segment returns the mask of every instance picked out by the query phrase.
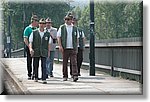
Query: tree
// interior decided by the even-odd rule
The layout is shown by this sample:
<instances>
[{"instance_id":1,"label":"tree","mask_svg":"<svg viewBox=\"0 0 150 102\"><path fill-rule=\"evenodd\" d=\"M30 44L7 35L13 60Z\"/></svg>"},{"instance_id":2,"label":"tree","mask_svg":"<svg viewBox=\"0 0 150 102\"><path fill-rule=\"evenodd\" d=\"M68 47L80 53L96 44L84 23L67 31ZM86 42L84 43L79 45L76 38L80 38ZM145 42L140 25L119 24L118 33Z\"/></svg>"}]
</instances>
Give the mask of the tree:
<instances>
[{"instance_id":1,"label":"tree","mask_svg":"<svg viewBox=\"0 0 150 102\"><path fill-rule=\"evenodd\" d=\"M81 18L80 16L78 23L80 28L82 28L84 32L87 39L89 39L90 30L89 27L90 22L88 21L90 20L89 13L89 6L85 7L81 14Z\"/></svg>"},{"instance_id":2,"label":"tree","mask_svg":"<svg viewBox=\"0 0 150 102\"><path fill-rule=\"evenodd\" d=\"M125 37L142 37L142 7L142 3L138 2L127 3L121 2L116 2L112 3L108 2L96 2L95 5L95 26L95 35L97 40L104 39L120 38ZM83 28L87 35L88 33L89 35L89 14L89 5L82 10L81 11L81 16L79 22L79 26ZM87 36L88 38L88 35Z\"/></svg>"},{"instance_id":3,"label":"tree","mask_svg":"<svg viewBox=\"0 0 150 102\"><path fill-rule=\"evenodd\" d=\"M65 2L53 3L55 2L45 3L19 3L11 2L13 3L7 2L3 2L4 14L4 21L6 25L5 26L7 32L8 30L8 21L9 9L13 10L12 14L11 15L11 30L13 45L13 49L15 49L23 47L23 31L26 26L30 24L30 19L32 15L33 14L39 15L37 16L40 18L45 18L49 17L51 18L53 22L53 26L57 28L62 24L64 23L64 16L66 15L70 8L68 4ZM25 18L25 22L24 20Z\"/></svg>"}]
</instances>

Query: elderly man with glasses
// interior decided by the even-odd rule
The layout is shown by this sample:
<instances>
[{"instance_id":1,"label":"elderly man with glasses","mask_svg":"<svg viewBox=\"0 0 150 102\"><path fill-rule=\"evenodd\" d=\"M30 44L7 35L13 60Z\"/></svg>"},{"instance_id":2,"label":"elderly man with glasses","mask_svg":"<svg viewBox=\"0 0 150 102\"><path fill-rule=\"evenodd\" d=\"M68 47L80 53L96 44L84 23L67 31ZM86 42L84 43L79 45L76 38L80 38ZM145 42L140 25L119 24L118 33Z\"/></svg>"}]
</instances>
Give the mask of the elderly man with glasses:
<instances>
[{"instance_id":1,"label":"elderly man with glasses","mask_svg":"<svg viewBox=\"0 0 150 102\"><path fill-rule=\"evenodd\" d=\"M73 26L72 22L73 16L71 13L69 13L65 16L64 21L65 19L65 24L61 25L57 33L57 34L59 49L61 51L63 58L63 81L67 81L68 77L68 70L67 66L69 57L71 62L72 68L72 77L74 82L76 82L78 79L78 75L77 62L76 58L77 54L77 40L79 35L78 32L77 27Z\"/></svg>"},{"instance_id":2,"label":"elderly man with glasses","mask_svg":"<svg viewBox=\"0 0 150 102\"><path fill-rule=\"evenodd\" d=\"M33 58L33 65L35 73L35 82L38 82L38 74L39 60L41 59L42 76L42 82L43 84L47 84L46 77L46 58L49 57L50 53L49 55L50 45L50 33L44 30L45 26L46 23L44 18L42 18L41 20L40 18L39 25L39 29L36 30L32 32L29 39L30 45L29 44L30 48L30 53Z\"/></svg>"}]
</instances>

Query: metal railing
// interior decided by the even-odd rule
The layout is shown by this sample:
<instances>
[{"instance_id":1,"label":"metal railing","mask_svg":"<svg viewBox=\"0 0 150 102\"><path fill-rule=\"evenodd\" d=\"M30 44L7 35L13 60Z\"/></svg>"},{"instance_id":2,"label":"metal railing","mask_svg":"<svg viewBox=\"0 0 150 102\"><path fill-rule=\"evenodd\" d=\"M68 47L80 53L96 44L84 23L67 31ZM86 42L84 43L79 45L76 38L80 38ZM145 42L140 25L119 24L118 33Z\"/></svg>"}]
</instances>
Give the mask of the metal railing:
<instances>
[{"instance_id":1,"label":"metal railing","mask_svg":"<svg viewBox=\"0 0 150 102\"><path fill-rule=\"evenodd\" d=\"M105 71L109 73L113 76L121 76L125 78L130 79L136 80L142 83L142 79L143 61L143 51L142 38L138 37L139 38L127 38L115 39L96 41L95 46L95 65L96 69L99 69ZM89 54L90 52L89 47L89 42L87 42L85 48L83 55L83 65L89 67ZM60 53L57 48L57 50L55 55L55 59L56 57L58 61L61 61L62 57Z\"/></svg>"},{"instance_id":2,"label":"metal railing","mask_svg":"<svg viewBox=\"0 0 150 102\"><path fill-rule=\"evenodd\" d=\"M138 37L139 38L129 38L113 39L107 40L109 39L98 41L96 41L95 46L95 65L96 69L100 69L109 73L113 76L122 76L126 78L133 79L141 82L142 84L142 79L143 61L143 51L142 38ZM87 41L83 55L83 65L87 66L88 68L89 64L89 52L90 54L89 46L89 42ZM12 57L23 57L24 51L23 47L22 49L16 50L17 51L12 51ZM58 62L61 61L62 61L62 57L60 51L59 53L58 46L56 49L55 58Z\"/></svg>"}]
</instances>

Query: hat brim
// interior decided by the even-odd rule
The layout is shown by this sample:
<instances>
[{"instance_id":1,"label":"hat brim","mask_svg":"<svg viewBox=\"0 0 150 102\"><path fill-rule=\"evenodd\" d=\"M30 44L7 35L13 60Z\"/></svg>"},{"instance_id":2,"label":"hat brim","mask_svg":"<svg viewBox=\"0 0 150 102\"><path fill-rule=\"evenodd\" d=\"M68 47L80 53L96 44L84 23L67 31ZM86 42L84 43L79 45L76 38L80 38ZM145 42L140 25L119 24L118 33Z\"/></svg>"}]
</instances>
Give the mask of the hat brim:
<instances>
[{"instance_id":1,"label":"hat brim","mask_svg":"<svg viewBox=\"0 0 150 102\"><path fill-rule=\"evenodd\" d=\"M47 23L45 22L38 22L41 23Z\"/></svg>"},{"instance_id":2,"label":"hat brim","mask_svg":"<svg viewBox=\"0 0 150 102\"><path fill-rule=\"evenodd\" d=\"M31 19L31 23L33 21L40 21L37 19L33 19L35 18Z\"/></svg>"},{"instance_id":3,"label":"hat brim","mask_svg":"<svg viewBox=\"0 0 150 102\"><path fill-rule=\"evenodd\" d=\"M63 20L68 19L74 19L71 17L67 17L69 16L63 18L65 19Z\"/></svg>"}]
</instances>

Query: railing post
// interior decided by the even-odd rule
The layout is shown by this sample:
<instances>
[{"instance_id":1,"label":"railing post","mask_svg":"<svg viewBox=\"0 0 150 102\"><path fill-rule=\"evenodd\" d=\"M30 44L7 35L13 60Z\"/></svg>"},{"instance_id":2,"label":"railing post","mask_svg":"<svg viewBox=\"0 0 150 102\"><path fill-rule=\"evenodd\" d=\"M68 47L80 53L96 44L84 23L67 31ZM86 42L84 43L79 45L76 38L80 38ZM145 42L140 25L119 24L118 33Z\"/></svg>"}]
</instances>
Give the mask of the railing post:
<instances>
[{"instance_id":1,"label":"railing post","mask_svg":"<svg viewBox=\"0 0 150 102\"><path fill-rule=\"evenodd\" d=\"M114 76L114 51L113 50L115 49L111 48L111 76Z\"/></svg>"},{"instance_id":2,"label":"railing post","mask_svg":"<svg viewBox=\"0 0 150 102\"><path fill-rule=\"evenodd\" d=\"M57 63L59 63L59 56L60 58L59 53L59 47L57 50Z\"/></svg>"}]
</instances>

